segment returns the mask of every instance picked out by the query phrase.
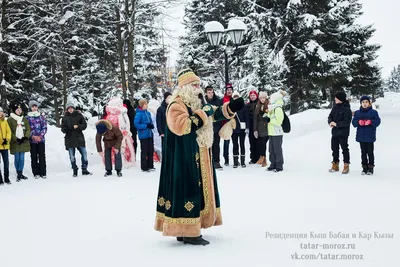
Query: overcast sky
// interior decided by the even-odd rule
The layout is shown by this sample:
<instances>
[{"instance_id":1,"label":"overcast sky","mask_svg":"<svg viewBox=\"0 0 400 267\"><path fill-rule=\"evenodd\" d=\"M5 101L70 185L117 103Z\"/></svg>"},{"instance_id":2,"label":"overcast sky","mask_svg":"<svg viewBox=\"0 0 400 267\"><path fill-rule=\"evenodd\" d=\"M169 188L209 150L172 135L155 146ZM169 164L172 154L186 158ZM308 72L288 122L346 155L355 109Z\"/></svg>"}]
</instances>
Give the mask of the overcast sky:
<instances>
[{"instance_id":1,"label":"overcast sky","mask_svg":"<svg viewBox=\"0 0 400 267\"><path fill-rule=\"evenodd\" d=\"M373 24L377 30L370 43L377 43L382 45L377 61L382 68L382 72L385 78L394 67L400 64L399 40L400 28L400 0L362 0L364 15L359 20L360 23L365 24ZM182 23L181 24L184 14L184 4L170 12L173 14L173 18L167 22L168 26L172 31L172 35L167 42L172 46L169 65L173 66L175 61L178 57L179 49L179 45L177 37L184 33L184 29Z\"/></svg>"}]
</instances>

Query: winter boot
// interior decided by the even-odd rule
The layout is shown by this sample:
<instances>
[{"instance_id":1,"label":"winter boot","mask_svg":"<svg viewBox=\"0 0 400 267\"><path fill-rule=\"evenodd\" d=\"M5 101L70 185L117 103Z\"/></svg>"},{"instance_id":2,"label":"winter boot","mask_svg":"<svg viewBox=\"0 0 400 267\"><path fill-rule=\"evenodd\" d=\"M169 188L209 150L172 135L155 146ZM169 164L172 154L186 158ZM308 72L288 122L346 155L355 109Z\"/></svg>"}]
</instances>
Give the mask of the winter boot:
<instances>
[{"instance_id":1,"label":"winter boot","mask_svg":"<svg viewBox=\"0 0 400 267\"><path fill-rule=\"evenodd\" d=\"M239 156L237 155L235 155L233 156L234 162L233 168L237 168L239 165Z\"/></svg>"},{"instance_id":2,"label":"winter boot","mask_svg":"<svg viewBox=\"0 0 400 267\"><path fill-rule=\"evenodd\" d=\"M362 165L362 169L363 169L361 174L363 175L367 175L368 170L368 166L366 165Z\"/></svg>"},{"instance_id":3,"label":"winter boot","mask_svg":"<svg viewBox=\"0 0 400 267\"><path fill-rule=\"evenodd\" d=\"M107 170L104 175L104 177L107 177L112 175L112 172Z\"/></svg>"},{"instance_id":4,"label":"winter boot","mask_svg":"<svg viewBox=\"0 0 400 267\"><path fill-rule=\"evenodd\" d=\"M34 177L35 179L39 179L41 177L39 175L35 175Z\"/></svg>"},{"instance_id":5,"label":"winter boot","mask_svg":"<svg viewBox=\"0 0 400 267\"><path fill-rule=\"evenodd\" d=\"M176 237L177 241L182 242L183 242L183 237Z\"/></svg>"},{"instance_id":6,"label":"winter boot","mask_svg":"<svg viewBox=\"0 0 400 267\"><path fill-rule=\"evenodd\" d=\"M338 172L339 170L339 162L332 162L332 166L330 170L329 168L329 172Z\"/></svg>"},{"instance_id":7,"label":"winter boot","mask_svg":"<svg viewBox=\"0 0 400 267\"><path fill-rule=\"evenodd\" d=\"M218 170L222 170L223 169L219 162L217 162L213 165L215 165L215 169Z\"/></svg>"},{"instance_id":8,"label":"winter boot","mask_svg":"<svg viewBox=\"0 0 400 267\"><path fill-rule=\"evenodd\" d=\"M225 163L224 164L225 166L229 166L229 158L225 158Z\"/></svg>"},{"instance_id":9,"label":"winter boot","mask_svg":"<svg viewBox=\"0 0 400 267\"><path fill-rule=\"evenodd\" d=\"M209 244L210 242L202 238L202 236L197 236L199 237L184 237L183 240L184 244L201 245L203 245L204 246Z\"/></svg>"},{"instance_id":10,"label":"winter boot","mask_svg":"<svg viewBox=\"0 0 400 267\"><path fill-rule=\"evenodd\" d=\"M268 164L267 165L267 161L266 157L263 157L263 160L261 164L262 167L266 167Z\"/></svg>"},{"instance_id":11,"label":"winter boot","mask_svg":"<svg viewBox=\"0 0 400 267\"><path fill-rule=\"evenodd\" d=\"M3 185L4 185L2 174L0 172L0 186Z\"/></svg>"},{"instance_id":12,"label":"winter boot","mask_svg":"<svg viewBox=\"0 0 400 267\"><path fill-rule=\"evenodd\" d=\"M20 171L20 179L26 180L29 178L25 176L24 176L22 171Z\"/></svg>"},{"instance_id":13,"label":"winter boot","mask_svg":"<svg viewBox=\"0 0 400 267\"><path fill-rule=\"evenodd\" d=\"M349 172L349 163L345 163L344 166L342 173L343 174L348 174Z\"/></svg>"},{"instance_id":14,"label":"winter boot","mask_svg":"<svg viewBox=\"0 0 400 267\"><path fill-rule=\"evenodd\" d=\"M10 185L11 183L9 179L9 171L10 170L6 169L4 171L4 181L5 183Z\"/></svg>"},{"instance_id":15,"label":"winter boot","mask_svg":"<svg viewBox=\"0 0 400 267\"><path fill-rule=\"evenodd\" d=\"M256 162L256 164L261 165L263 161L263 156L260 156L259 160Z\"/></svg>"},{"instance_id":16,"label":"winter boot","mask_svg":"<svg viewBox=\"0 0 400 267\"><path fill-rule=\"evenodd\" d=\"M117 175L118 177L122 177L122 172L121 171L117 171Z\"/></svg>"},{"instance_id":17,"label":"winter boot","mask_svg":"<svg viewBox=\"0 0 400 267\"><path fill-rule=\"evenodd\" d=\"M241 167L244 168L246 167L245 160L245 155L241 155Z\"/></svg>"},{"instance_id":18,"label":"winter boot","mask_svg":"<svg viewBox=\"0 0 400 267\"><path fill-rule=\"evenodd\" d=\"M269 167L265 170L270 171L275 171L275 168L272 166Z\"/></svg>"},{"instance_id":19,"label":"winter boot","mask_svg":"<svg viewBox=\"0 0 400 267\"><path fill-rule=\"evenodd\" d=\"M367 175L373 175L374 171L374 165L370 164L368 166Z\"/></svg>"},{"instance_id":20,"label":"winter boot","mask_svg":"<svg viewBox=\"0 0 400 267\"><path fill-rule=\"evenodd\" d=\"M77 177L78 175L78 168L74 168L73 171L73 177Z\"/></svg>"},{"instance_id":21,"label":"winter boot","mask_svg":"<svg viewBox=\"0 0 400 267\"><path fill-rule=\"evenodd\" d=\"M87 175L91 175L93 174L86 169L82 169L82 175L87 176Z\"/></svg>"}]
</instances>

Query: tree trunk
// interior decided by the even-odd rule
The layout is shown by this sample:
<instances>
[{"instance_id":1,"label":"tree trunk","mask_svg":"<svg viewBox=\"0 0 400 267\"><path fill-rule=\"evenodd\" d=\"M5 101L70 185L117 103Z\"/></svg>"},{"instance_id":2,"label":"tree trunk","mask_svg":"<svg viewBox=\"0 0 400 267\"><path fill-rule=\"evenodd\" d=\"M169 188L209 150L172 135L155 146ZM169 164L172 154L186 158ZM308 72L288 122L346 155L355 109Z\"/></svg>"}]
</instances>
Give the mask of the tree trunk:
<instances>
[{"instance_id":1,"label":"tree trunk","mask_svg":"<svg viewBox=\"0 0 400 267\"><path fill-rule=\"evenodd\" d=\"M5 78L5 74L7 62L6 57L4 54L0 54L0 104L3 109L7 106L7 91L5 86L1 84ZM1 3L1 8L0 35L4 40L5 30L8 27L6 17L6 8L7 2L6 0L2 0Z\"/></svg>"},{"instance_id":2,"label":"tree trunk","mask_svg":"<svg viewBox=\"0 0 400 267\"><path fill-rule=\"evenodd\" d=\"M54 99L54 106L55 114L56 126L59 127L60 127L60 116L59 112L58 95L57 84L56 71L56 67L54 55L52 55L51 58L51 62L52 80L53 89Z\"/></svg>"},{"instance_id":3,"label":"tree trunk","mask_svg":"<svg viewBox=\"0 0 400 267\"><path fill-rule=\"evenodd\" d=\"M290 77L289 79L290 83L291 83L289 88L291 88L290 91L290 115L295 114L299 112L299 86L297 82L296 77Z\"/></svg>"},{"instance_id":4,"label":"tree trunk","mask_svg":"<svg viewBox=\"0 0 400 267\"><path fill-rule=\"evenodd\" d=\"M134 95L134 85L135 81L134 76L134 47L135 25L135 18L136 0L132 0L131 3L132 3L131 12L129 9L129 0L125 0L125 5L126 21L125 21L128 34L128 88L130 95ZM126 98L126 96L123 97Z\"/></svg>"},{"instance_id":5,"label":"tree trunk","mask_svg":"<svg viewBox=\"0 0 400 267\"><path fill-rule=\"evenodd\" d=\"M117 4L115 7L116 12L117 28L118 48L117 46L118 51L120 67L121 75L121 80L122 86L123 96L125 99L127 95L126 78L125 74L124 51L124 42L122 38L121 22L121 18L119 8Z\"/></svg>"},{"instance_id":6,"label":"tree trunk","mask_svg":"<svg viewBox=\"0 0 400 267\"><path fill-rule=\"evenodd\" d=\"M63 87L63 110L66 111L66 107L68 99L68 90L67 73L67 68L65 56L64 54L62 57L62 69Z\"/></svg>"}]
</instances>

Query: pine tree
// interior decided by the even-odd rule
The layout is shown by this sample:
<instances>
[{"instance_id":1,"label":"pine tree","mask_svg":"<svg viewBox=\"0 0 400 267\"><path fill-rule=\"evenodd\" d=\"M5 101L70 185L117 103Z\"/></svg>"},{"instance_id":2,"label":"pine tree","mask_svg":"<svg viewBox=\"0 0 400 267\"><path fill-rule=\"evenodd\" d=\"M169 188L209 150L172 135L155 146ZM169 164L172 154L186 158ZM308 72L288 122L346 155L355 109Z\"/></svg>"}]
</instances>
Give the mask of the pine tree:
<instances>
[{"instance_id":1,"label":"pine tree","mask_svg":"<svg viewBox=\"0 0 400 267\"><path fill-rule=\"evenodd\" d=\"M398 65L396 69L396 67L394 67L386 81L386 83L387 91L392 92L400 92L400 65Z\"/></svg>"}]
</instances>

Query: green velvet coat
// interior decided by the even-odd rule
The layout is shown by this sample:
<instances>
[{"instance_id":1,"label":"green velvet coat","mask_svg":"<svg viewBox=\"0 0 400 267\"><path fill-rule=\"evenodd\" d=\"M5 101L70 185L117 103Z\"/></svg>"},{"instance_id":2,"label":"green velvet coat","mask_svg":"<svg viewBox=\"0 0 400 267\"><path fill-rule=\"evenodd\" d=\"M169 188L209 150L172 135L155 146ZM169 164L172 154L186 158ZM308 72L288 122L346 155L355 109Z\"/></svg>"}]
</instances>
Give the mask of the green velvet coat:
<instances>
[{"instance_id":1,"label":"green velvet coat","mask_svg":"<svg viewBox=\"0 0 400 267\"><path fill-rule=\"evenodd\" d=\"M167 124L162 152L162 161L158 195L157 204L157 213L155 225L155 229L162 232L166 236L181 236L192 237L199 236L201 228L208 228L215 225L221 225L222 221L218 188L215 169L213 165L211 149L206 147L199 147L196 139L197 137L196 130L202 127L204 121L207 120L207 116L200 112L192 113L190 108L178 100L177 102L172 102L169 106L166 113L167 119ZM215 112L213 116L214 121L224 120L233 118L232 114L227 112L227 104L222 107L214 107ZM181 121L183 125L187 125L186 129L177 130L171 128L176 128L176 121ZM176 116L170 113L170 109L174 105L180 109Z\"/></svg>"},{"instance_id":2,"label":"green velvet coat","mask_svg":"<svg viewBox=\"0 0 400 267\"><path fill-rule=\"evenodd\" d=\"M11 132L10 153L13 154L20 152L30 152L30 142L29 140L31 131L30 126L28 121L25 116L22 121L22 125L24 134L24 138L25 137L29 138L23 143L19 145L16 141L16 135L17 121L10 116L7 120L11 130Z\"/></svg>"}]
</instances>

